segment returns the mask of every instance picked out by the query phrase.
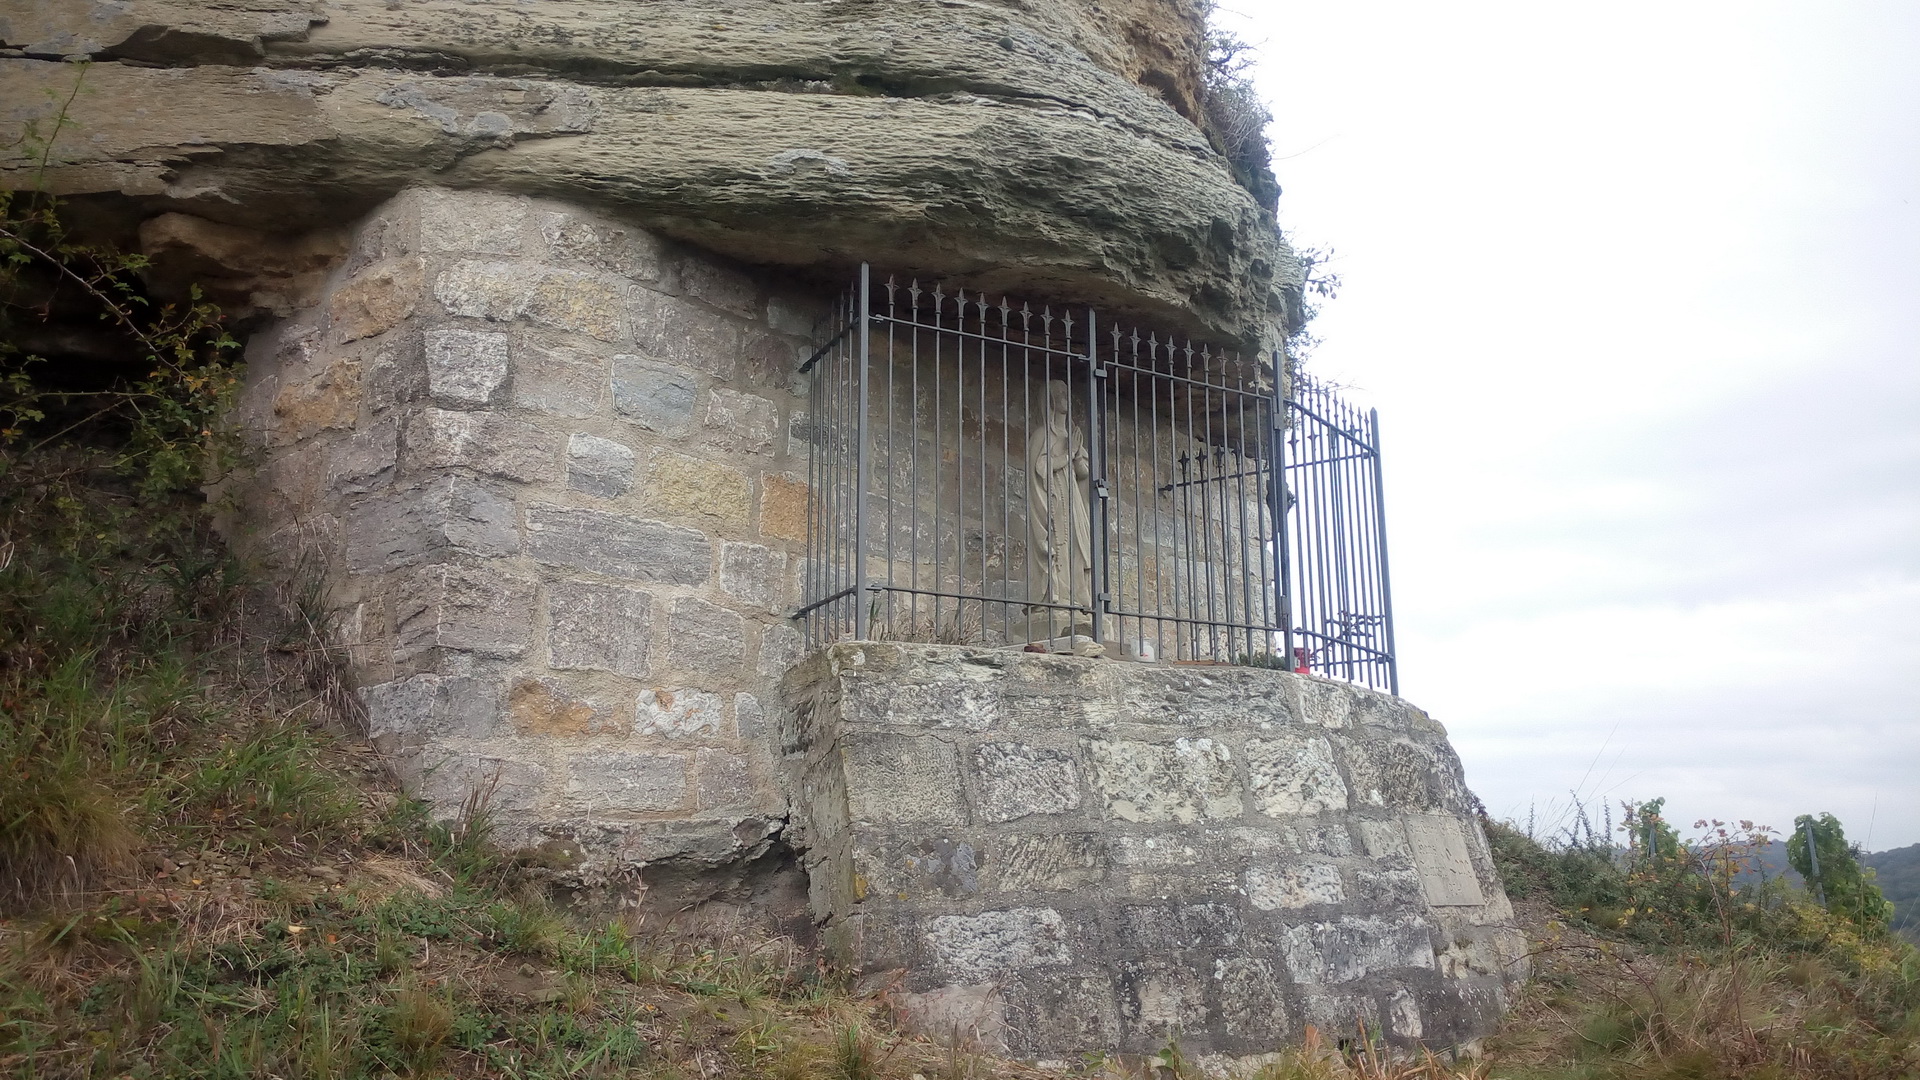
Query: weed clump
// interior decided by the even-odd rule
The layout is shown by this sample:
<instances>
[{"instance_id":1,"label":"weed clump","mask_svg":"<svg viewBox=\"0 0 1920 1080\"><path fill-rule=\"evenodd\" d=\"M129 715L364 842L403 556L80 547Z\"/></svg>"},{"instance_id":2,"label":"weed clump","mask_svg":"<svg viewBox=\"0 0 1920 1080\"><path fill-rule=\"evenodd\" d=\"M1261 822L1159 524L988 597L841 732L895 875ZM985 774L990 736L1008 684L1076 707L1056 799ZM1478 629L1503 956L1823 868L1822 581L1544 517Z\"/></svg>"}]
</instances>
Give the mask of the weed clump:
<instances>
[{"instance_id":1,"label":"weed clump","mask_svg":"<svg viewBox=\"0 0 1920 1080\"><path fill-rule=\"evenodd\" d=\"M1547 1078L1729 1077L1868 1078L1920 1075L1920 954L1879 923L1861 920L1844 905L1824 905L1782 876L1766 876L1759 855L1777 839L1748 823L1697 822L1695 837L1684 839L1661 815L1663 800L1626 806L1625 846L1588 828L1546 845L1513 826L1486 821L1489 842L1511 897L1540 914L1533 980L1515 1014L1488 1047L1500 1075Z\"/></svg>"}]
</instances>

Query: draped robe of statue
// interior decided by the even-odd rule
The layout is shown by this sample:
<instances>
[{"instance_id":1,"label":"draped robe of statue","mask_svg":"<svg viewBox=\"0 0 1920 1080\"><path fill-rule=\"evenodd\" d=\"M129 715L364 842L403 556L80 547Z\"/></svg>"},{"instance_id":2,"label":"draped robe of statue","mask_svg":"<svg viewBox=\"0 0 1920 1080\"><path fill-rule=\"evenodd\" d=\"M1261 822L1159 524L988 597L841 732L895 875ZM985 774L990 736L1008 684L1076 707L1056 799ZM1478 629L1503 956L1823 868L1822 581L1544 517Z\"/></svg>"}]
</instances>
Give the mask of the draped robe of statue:
<instances>
[{"instance_id":1,"label":"draped robe of statue","mask_svg":"<svg viewBox=\"0 0 1920 1080\"><path fill-rule=\"evenodd\" d=\"M1084 430L1072 422L1069 389L1064 381L1047 382L1041 423L1030 426L1027 443L1028 472L1029 598L1042 603L1029 607L1031 637L1039 638L1086 632L1092 622L1088 613L1040 604L1069 604L1090 610L1092 602L1090 514L1085 486L1091 471Z\"/></svg>"}]
</instances>

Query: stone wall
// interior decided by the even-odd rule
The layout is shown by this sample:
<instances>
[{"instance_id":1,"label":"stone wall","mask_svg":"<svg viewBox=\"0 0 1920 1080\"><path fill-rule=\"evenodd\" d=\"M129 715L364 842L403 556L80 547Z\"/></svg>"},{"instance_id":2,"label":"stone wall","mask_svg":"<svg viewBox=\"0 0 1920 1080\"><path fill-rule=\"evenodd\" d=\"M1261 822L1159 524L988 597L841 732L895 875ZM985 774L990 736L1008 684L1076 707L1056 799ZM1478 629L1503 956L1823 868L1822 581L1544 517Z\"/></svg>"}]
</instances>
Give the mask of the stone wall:
<instances>
[{"instance_id":1,"label":"stone wall","mask_svg":"<svg viewBox=\"0 0 1920 1080\"><path fill-rule=\"evenodd\" d=\"M287 567L302 561L326 576L377 743L442 817L456 813L472 791L488 793L500 839L510 846L547 846L592 877L664 859L720 864L752 857L771 844L786 811L763 734L778 677L797 656L800 638L783 617L793 604L805 526L804 442L793 454L794 376L814 314L806 294L779 290L721 261L577 208L520 197L415 188L364 220L317 306L254 336L237 421L259 449L260 474L240 495L235 527Z\"/></svg>"},{"instance_id":2,"label":"stone wall","mask_svg":"<svg viewBox=\"0 0 1920 1080\"><path fill-rule=\"evenodd\" d=\"M1268 1053L1314 1025L1336 1036L1362 1020L1399 1046L1464 1044L1489 1031L1524 971L1523 946L1443 728L1398 698L1323 679L1249 667L1149 665L943 646L859 643L831 647L797 666L784 687L791 709L781 735L816 916L840 959L870 971L902 970L898 1003L908 1019L942 1035L958 1025L989 1045L1030 1057L1070 1060L1087 1051L1154 1052L1176 1037L1185 1052L1218 1061Z\"/></svg>"}]
</instances>

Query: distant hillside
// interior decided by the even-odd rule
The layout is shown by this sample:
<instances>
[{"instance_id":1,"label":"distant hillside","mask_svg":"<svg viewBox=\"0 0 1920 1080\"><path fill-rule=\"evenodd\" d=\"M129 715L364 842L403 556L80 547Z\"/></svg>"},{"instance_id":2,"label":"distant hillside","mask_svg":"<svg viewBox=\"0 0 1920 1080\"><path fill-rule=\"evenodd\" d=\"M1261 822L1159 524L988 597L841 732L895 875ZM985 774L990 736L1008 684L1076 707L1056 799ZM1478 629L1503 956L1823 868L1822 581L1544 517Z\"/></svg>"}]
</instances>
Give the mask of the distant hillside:
<instances>
[{"instance_id":1,"label":"distant hillside","mask_svg":"<svg viewBox=\"0 0 1920 1080\"><path fill-rule=\"evenodd\" d=\"M1877 884L1887 898L1896 905L1892 924L1909 940L1920 945L1920 843L1866 855L1862 861L1877 872Z\"/></svg>"}]
</instances>

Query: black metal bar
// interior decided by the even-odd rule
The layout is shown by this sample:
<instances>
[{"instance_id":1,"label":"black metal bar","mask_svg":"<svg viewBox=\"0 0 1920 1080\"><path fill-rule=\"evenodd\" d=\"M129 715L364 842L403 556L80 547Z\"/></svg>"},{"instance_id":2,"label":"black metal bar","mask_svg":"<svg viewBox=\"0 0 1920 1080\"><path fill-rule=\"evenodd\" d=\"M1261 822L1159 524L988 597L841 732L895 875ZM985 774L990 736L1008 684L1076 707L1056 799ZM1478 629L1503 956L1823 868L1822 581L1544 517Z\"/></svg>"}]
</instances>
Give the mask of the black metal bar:
<instances>
[{"instance_id":1,"label":"black metal bar","mask_svg":"<svg viewBox=\"0 0 1920 1080\"><path fill-rule=\"evenodd\" d=\"M1288 357L1283 346L1275 355L1275 381L1270 415L1271 463L1269 478L1269 497L1273 522L1276 594L1275 601L1275 617L1282 627L1283 664L1288 671L1297 670L1299 665L1295 656L1293 602L1290 568L1288 521L1291 495L1288 484L1285 451L1290 406Z\"/></svg>"},{"instance_id":2,"label":"black metal bar","mask_svg":"<svg viewBox=\"0 0 1920 1080\"><path fill-rule=\"evenodd\" d=\"M1384 502L1384 486L1382 474L1378 415L1377 410L1370 410L1370 434L1374 447L1373 474L1376 535L1381 591L1381 612L1386 640L1387 670L1390 691L1397 696L1399 691L1395 637L1386 534L1386 522Z\"/></svg>"},{"instance_id":3,"label":"black metal bar","mask_svg":"<svg viewBox=\"0 0 1920 1080\"><path fill-rule=\"evenodd\" d=\"M1106 531L1107 489L1104 420L1106 373L1099 362L1094 312L1089 308L1087 315L1088 350L1086 360L1088 371L1088 450L1089 462L1088 499L1090 549L1088 570L1091 596L1090 632L1094 642L1103 641L1102 607L1106 600L1105 551L1109 543Z\"/></svg>"},{"instance_id":4,"label":"black metal bar","mask_svg":"<svg viewBox=\"0 0 1920 1080\"><path fill-rule=\"evenodd\" d=\"M887 279L884 312L876 310L870 267L821 330L832 334L807 362L810 499L804 605L793 613L815 645L849 635L1013 643L1057 629L1056 611L1080 612L1097 639L1128 655L1233 660L1311 649L1318 671L1398 691L1376 412L1362 413L1321 385L1288 372L1285 350L1275 354L1271 385L1234 355L1202 344L1104 327L1096 311L1057 313L956 291ZM1039 446L1047 386L1064 383L1070 454L1086 454L1084 522L1093 540L1083 567L1070 527L1055 534L1072 592L1046 596L1048 551L1016 533L1032 516L1018 513L1020 483L1032 494L1039 474L1026 456ZM885 408L876 414L874 362L884 364ZM1016 550L1026 575L1024 597L1013 573Z\"/></svg>"},{"instance_id":5,"label":"black metal bar","mask_svg":"<svg viewBox=\"0 0 1920 1080\"><path fill-rule=\"evenodd\" d=\"M1033 351L1052 354L1073 361L1086 359L1083 353L1073 350L1069 341L1059 348L1036 346L1025 346ZM998 344L1003 340L980 332L970 332L958 329L949 328L942 331L947 336L961 340L981 341ZM892 316L875 316L875 321L888 321L910 326L924 326L924 324Z\"/></svg>"}]
</instances>

